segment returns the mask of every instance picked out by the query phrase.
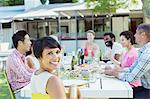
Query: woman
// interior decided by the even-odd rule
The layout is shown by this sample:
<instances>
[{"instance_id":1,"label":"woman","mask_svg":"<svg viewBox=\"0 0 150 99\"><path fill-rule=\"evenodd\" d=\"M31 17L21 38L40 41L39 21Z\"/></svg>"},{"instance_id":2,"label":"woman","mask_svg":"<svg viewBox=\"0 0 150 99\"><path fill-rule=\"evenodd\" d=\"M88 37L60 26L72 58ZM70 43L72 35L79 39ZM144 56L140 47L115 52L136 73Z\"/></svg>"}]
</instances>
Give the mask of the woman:
<instances>
[{"instance_id":1,"label":"woman","mask_svg":"<svg viewBox=\"0 0 150 99\"><path fill-rule=\"evenodd\" d=\"M126 52L124 53L123 54L121 60L121 62L120 62L116 60L110 56L111 60L115 62L115 64L119 65L123 68L128 68L133 64L136 59L138 55L138 53L136 49L136 47L135 49L133 45L134 43L134 38L132 37L134 37L132 32L128 31L123 31L122 33L121 31L120 38L120 42L123 47L126 48ZM129 84L133 87L136 87L141 86L140 78L139 80L138 78L137 80Z\"/></svg>"},{"instance_id":2,"label":"woman","mask_svg":"<svg viewBox=\"0 0 150 99\"><path fill-rule=\"evenodd\" d=\"M95 36L95 32L92 30L88 30L87 33L87 41L84 46L84 54L85 62L87 62L91 63L93 60L93 59L97 61L99 61L100 56L100 52L99 47L94 41Z\"/></svg>"},{"instance_id":3,"label":"woman","mask_svg":"<svg viewBox=\"0 0 150 99\"><path fill-rule=\"evenodd\" d=\"M46 95L52 98L53 99L66 99L65 91L64 86L62 82L58 76L52 74L53 71L59 66L60 58L61 47L59 43L54 39L51 37L44 37L38 40L37 40L33 46L34 53L35 57L39 60L40 66L40 68L33 73L31 80L31 87L32 93L38 93Z\"/></svg>"}]
</instances>

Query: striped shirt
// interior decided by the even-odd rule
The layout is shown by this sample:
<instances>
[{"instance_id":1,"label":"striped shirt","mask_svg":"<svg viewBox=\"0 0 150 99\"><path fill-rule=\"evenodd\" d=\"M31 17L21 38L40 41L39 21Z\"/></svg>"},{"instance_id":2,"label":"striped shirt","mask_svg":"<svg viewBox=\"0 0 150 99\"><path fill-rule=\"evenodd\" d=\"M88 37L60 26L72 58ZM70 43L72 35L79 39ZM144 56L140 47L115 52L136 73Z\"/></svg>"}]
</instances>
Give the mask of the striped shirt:
<instances>
[{"instance_id":1,"label":"striped shirt","mask_svg":"<svg viewBox=\"0 0 150 99\"><path fill-rule=\"evenodd\" d=\"M141 79L142 86L145 88L150 89L150 42L149 42L146 44L141 48L139 50L138 54L139 54L137 58L133 64L132 64L130 68L120 73L118 76L119 79L125 81L130 82L134 81L138 78L140 77Z\"/></svg>"},{"instance_id":2,"label":"striped shirt","mask_svg":"<svg viewBox=\"0 0 150 99\"><path fill-rule=\"evenodd\" d=\"M22 88L28 84L30 83L30 79L33 72L33 70L28 67L26 60L24 55L19 52L19 51L15 49L12 53L12 54L9 55L7 60L6 63L6 69L8 80L11 86L12 90L14 90L14 91Z\"/></svg>"}]
</instances>

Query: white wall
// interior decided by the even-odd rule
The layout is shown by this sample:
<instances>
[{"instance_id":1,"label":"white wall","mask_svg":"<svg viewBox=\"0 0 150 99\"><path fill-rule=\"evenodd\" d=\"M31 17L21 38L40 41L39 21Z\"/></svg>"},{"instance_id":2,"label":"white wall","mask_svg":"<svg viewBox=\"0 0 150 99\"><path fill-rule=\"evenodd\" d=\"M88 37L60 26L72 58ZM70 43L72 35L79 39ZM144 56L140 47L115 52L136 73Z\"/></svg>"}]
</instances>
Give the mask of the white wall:
<instances>
[{"instance_id":1,"label":"white wall","mask_svg":"<svg viewBox=\"0 0 150 99\"><path fill-rule=\"evenodd\" d=\"M70 22L69 27L70 25L70 33L76 33L77 31L77 27L75 18L74 20L73 18Z\"/></svg>"},{"instance_id":2,"label":"white wall","mask_svg":"<svg viewBox=\"0 0 150 99\"><path fill-rule=\"evenodd\" d=\"M122 31L129 30L128 19L128 17L112 17L112 31L115 35L116 37L116 41L119 41L119 36Z\"/></svg>"},{"instance_id":3,"label":"white wall","mask_svg":"<svg viewBox=\"0 0 150 99\"><path fill-rule=\"evenodd\" d=\"M25 8L26 11L32 8L34 8L40 5L42 5L40 1L41 0L24 0Z\"/></svg>"},{"instance_id":4,"label":"white wall","mask_svg":"<svg viewBox=\"0 0 150 99\"><path fill-rule=\"evenodd\" d=\"M61 24L61 26L68 26L69 32L70 33L76 33L77 32L76 29L76 20L74 19L70 19L72 20L66 19L68 20L60 20Z\"/></svg>"},{"instance_id":5,"label":"white wall","mask_svg":"<svg viewBox=\"0 0 150 99\"><path fill-rule=\"evenodd\" d=\"M11 28L5 28L7 29L3 29L3 31L2 35L1 35L3 39L2 38L2 42L9 42L9 48L13 47L12 46L12 41L13 29Z\"/></svg>"},{"instance_id":6,"label":"white wall","mask_svg":"<svg viewBox=\"0 0 150 99\"><path fill-rule=\"evenodd\" d=\"M21 29L27 30L27 26L26 22L17 22L15 23L14 24L14 31L19 30L23 30Z\"/></svg>"}]
</instances>

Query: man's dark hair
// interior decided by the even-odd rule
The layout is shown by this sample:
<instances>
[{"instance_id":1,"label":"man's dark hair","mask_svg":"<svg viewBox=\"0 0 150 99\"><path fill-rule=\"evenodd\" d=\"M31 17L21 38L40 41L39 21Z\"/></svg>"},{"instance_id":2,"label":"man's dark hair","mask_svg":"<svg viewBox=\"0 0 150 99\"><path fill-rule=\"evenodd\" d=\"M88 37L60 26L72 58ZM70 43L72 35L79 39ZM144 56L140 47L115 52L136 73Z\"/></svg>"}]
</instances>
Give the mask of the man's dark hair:
<instances>
[{"instance_id":1,"label":"man's dark hair","mask_svg":"<svg viewBox=\"0 0 150 99\"><path fill-rule=\"evenodd\" d=\"M18 41L24 41L25 37L24 39L25 35L30 35L24 30L21 30L17 31L14 35L13 33L12 39L14 47L17 48L18 46Z\"/></svg>"},{"instance_id":2,"label":"man's dark hair","mask_svg":"<svg viewBox=\"0 0 150 99\"><path fill-rule=\"evenodd\" d=\"M114 38L114 42L115 40L115 35L111 32L106 32L106 34L105 32L103 36L105 36L109 35L111 37L109 38Z\"/></svg>"},{"instance_id":3,"label":"man's dark hair","mask_svg":"<svg viewBox=\"0 0 150 99\"><path fill-rule=\"evenodd\" d=\"M132 32L130 31L124 31L120 33L120 36L124 36L128 41L130 39L131 44L133 45L135 43L134 38L134 36Z\"/></svg>"},{"instance_id":4,"label":"man's dark hair","mask_svg":"<svg viewBox=\"0 0 150 99\"><path fill-rule=\"evenodd\" d=\"M50 37L44 37L42 38L41 38L35 41L34 45L33 46L33 51L36 58L38 58L42 57L42 53L45 48L59 48L61 51L61 46L60 45L54 38Z\"/></svg>"}]
</instances>

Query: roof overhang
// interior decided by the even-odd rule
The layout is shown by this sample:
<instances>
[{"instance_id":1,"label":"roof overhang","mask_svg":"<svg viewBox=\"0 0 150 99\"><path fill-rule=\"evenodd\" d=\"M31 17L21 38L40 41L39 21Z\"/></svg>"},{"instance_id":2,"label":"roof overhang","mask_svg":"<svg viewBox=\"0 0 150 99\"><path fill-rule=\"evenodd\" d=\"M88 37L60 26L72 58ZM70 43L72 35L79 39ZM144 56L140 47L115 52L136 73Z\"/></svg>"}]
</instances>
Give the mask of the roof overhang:
<instances>
[{"instance_id":1,"label":"roof overhang","mask_svg":"<svg viewBox=\"0 0 150 99\"><path fill-rule=\"evenodd\" d=\"M82 17L92 15L101 15L103 14L99 12L95 13L93 12L94 6L89 8L88 6L87 8L87 3L73 3L69 4L55 4L45 5L39 6L28 11L22 14L19 14L13 17L13 20L26 19L38 19L38 18L42 19L46 18L61 17L67 17L69 19L72 17L76 16L80 16ZM130 13L130 9L118 9L116 13L113 14L128 14Z\"/></svg>"},{"instance_id":2,"label":"roof overhang","mask_svg":"<svg viewBox=\"0 0 150 99\"><path fill-rule=\"evenodd\" d=\"M50 10L40 9L38 10L34 11L36 10L26 12L22 14L19 14L13 17L14 21L16 19L26 19L30 18L28 19L33 18L44 18L57 17L59 14Z\"/></svg>"}]
</instances>

